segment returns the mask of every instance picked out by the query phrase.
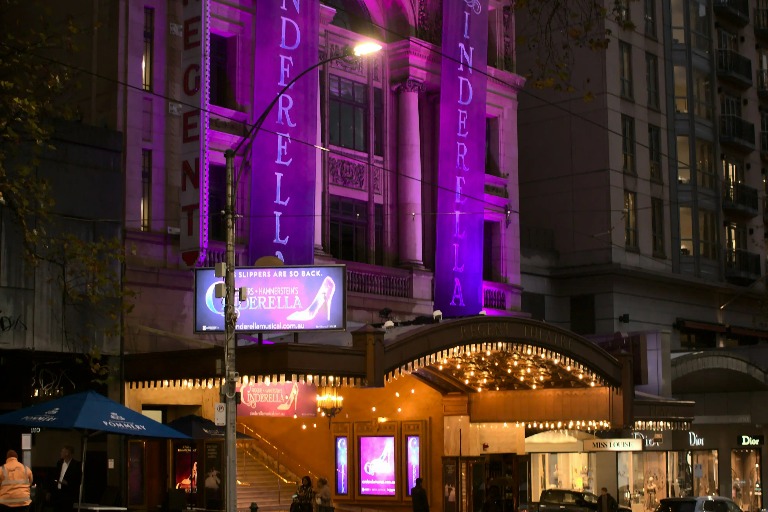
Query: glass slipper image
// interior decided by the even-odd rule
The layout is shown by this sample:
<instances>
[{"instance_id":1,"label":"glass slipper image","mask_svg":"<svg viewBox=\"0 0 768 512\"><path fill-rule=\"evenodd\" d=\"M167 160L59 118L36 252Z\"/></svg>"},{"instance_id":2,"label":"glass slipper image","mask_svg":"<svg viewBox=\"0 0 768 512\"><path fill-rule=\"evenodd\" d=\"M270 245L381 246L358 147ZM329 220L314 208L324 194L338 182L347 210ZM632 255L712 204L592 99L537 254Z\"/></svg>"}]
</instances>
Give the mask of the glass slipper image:
<instances>
[{"instance_id":1,"label":"glass slipper image","mask_svg":"<svg viewBox=\"0 0 768 512\"><path fill-rule=\"evenodd\" d=\"M371 476L392 474L394 466L393 459L393 453L394 445L388 441L383 451L380 456L367 461L364 465L364 472Z\"/></svg>"},{"instance_id":2,"label":"glass slipper image","mask_svg":"<svg viewBox=\"0 0 768 512\"><path fill-rule=\"evenodd\" d=\"M278 405L277 408L279 410L288 410L293 407L295 411L297 409L298 387L298 383L294 382L293 386L289 395L285 398L284 402Z\"/></svg>"},{"instance_id":3,"label":"glass slipper image","mask_svg":"<svg viewBox=\"0 0 768 512\"><path fill-rule=\"evenodd\" d=\"M309 307L304 310L294 312L287 317L287 321L308 321L314 319L323 306L326 306L327 321L330 321L331 311L331 303L335 290L335 281L328 275L323 281L321 286Z\"/></svg>"}]
</instances>

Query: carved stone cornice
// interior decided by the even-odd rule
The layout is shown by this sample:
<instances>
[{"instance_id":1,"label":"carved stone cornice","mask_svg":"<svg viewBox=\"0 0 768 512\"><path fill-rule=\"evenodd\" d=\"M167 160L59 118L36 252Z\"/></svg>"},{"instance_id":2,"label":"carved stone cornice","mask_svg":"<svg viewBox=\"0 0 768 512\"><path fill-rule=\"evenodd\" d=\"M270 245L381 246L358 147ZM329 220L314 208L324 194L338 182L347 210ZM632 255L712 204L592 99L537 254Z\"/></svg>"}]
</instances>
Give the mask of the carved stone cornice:
<instances>
[{"instance_id":1,"label":"carved stone cornice","mask_svg":"<svg viewBox=\"0 0 768 512\"><path fill-rule=\"evenodd\" d=\"M394 84L392 88L393 92L397 93L406 92L410 93L411 92L419 93L424 92L425 88L423 81L410 77L401 82Z\"/></svg>"},{"instance_id":2,"label":"carved stone cornice","mask_svg":"<svg viewBox=\"0 0 768 512\"><path fill-rule=\"evenodd\" d=\"M355 162L343 159L329 157L328 161L329 179L330 183L348 188L359 190L367 190L367 165L363 163Z\"/></svg>"}]
</instances>

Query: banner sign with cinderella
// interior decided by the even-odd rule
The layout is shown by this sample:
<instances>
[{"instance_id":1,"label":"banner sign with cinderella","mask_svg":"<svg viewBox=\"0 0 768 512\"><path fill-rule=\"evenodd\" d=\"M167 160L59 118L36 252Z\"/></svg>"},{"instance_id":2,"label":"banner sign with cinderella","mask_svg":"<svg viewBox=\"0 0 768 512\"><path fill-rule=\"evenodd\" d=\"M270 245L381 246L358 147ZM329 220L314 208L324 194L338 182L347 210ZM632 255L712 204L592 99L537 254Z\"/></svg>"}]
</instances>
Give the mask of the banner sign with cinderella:
<instances>
[{"instance_id":1,"label":"banner sign with cinderella","mask_svg":"<svg viewBox=\"0 0 768 512\"><path fill-rule=\"evenodd\" d=\"M287 382L283 383L250 383L236 387L241 394L241 401L237 406L237 416L302 417L313 417L317 415L317 385L310 383Z\"/></svg>"},{"instance_id":2,"label":"banner sign with cinderella","mask_svg":"<svg viewBox=\"0 0 768 512\"><path fill-rule=\"evenodd\" d=\"M245 300L235 302L238 313L236 332L243 332L326 330L345 330L346 267L342 265L324 266L243 267L235 269L235 288L246 288ZM215 289L217 283L223 283L223 278L216 277L213 268L195 269L195 333L224 332L224 299L216 297Z\"/></svg>"}]
</instances>

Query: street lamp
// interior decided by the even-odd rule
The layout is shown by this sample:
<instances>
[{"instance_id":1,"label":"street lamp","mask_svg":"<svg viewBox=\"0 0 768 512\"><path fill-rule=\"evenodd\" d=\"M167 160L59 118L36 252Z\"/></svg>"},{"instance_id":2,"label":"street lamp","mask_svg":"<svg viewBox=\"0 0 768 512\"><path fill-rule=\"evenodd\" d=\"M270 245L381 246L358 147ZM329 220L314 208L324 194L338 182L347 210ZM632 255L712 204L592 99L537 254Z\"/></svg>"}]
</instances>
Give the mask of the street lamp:
<instances>
[{"instance_id":1,"label":"street lamp","mask_svg":"<svg viewBox=\"0 0 768 512\"><path fill-rule=\"evenodd\" d=\"M233 512L237 510L236 468L236 382L237 378L236 365L236 325L237 315L234 303L235 293L234 272L235 268L234 255L235 233L234 213L237 183L234 178L234 158L244 143L253 139L280 98L292 85L305 75L325 64L336 60L353 56L361 57L380 51L382 46L372 41L356 45L352 50L347 48L342 54L323 59L300 73L284 86L265 109L236 147L225 151L226 169L226 198L224 214L226 226L225 289L225 306L224 310L225 330L225 380L224 391L226 411L225 436L226 480L226 512Z\"/></svg>"}]
</instances>

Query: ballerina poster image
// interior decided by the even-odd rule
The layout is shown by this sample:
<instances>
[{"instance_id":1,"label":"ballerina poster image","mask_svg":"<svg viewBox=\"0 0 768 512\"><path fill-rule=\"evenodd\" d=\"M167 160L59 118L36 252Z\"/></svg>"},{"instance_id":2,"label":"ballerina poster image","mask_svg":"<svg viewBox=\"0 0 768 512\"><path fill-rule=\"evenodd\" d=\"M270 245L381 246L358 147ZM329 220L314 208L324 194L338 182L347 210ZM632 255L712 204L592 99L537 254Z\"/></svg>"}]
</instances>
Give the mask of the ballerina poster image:
<instances>
[{"instance_id":1,"label":"ballerina poster image","mask_svg":"<svg viewBox=\"0 0 768 512\"><path fill-rule=\"evenodd\" d=\"M366 436L360 438L360 462L361 472L360 487L362 495L383 496L395 496L394 436Z\"/></svg>"}]
</instances>

